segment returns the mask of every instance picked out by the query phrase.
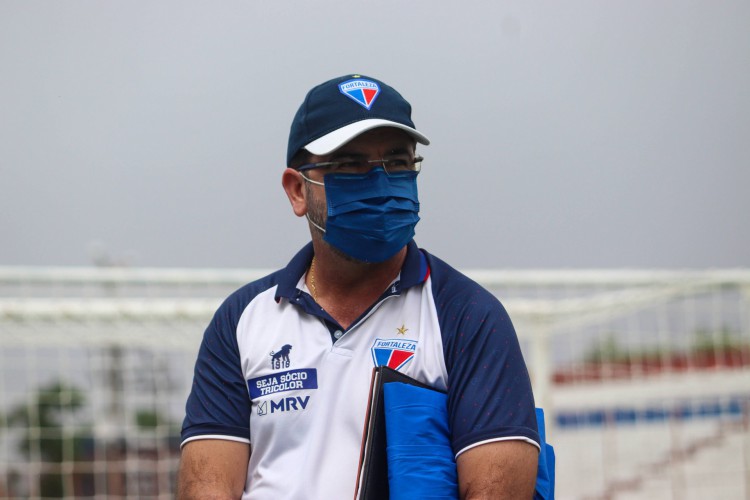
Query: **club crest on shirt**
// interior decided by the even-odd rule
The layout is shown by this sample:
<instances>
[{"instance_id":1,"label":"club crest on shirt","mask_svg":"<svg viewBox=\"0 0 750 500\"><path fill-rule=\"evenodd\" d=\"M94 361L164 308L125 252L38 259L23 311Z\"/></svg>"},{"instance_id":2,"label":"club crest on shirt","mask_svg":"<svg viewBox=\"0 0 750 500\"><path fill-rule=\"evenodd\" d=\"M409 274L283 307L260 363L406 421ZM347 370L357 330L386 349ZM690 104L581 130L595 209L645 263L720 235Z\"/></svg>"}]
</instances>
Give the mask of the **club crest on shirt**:
<instances>
[{"instance_id":1,"label":"club crest on shirt","mask_svg":"<svg viewBox=\"0 0 750 500\"><path fill-rule=\"evenodd\" d=\"M271 351L270 354L271 360L271 365L272 369L276 369L287 368L290 366L290 360L289 356L292 346L288 344L284 344L277 352Z\"/></svg>"},{"instance_id":2,"label":"club crest on shirt","mask_svg":"<svg viewBox=\"0 0 750 500\"><path fill-rule=\"evenodd\" d=\"M353 79L339 84L339 89L341 93L352 99L359 104L369 110L380 92L380 89L378 84L372 81L363 79Z\"/></svg>"},{"instance_id":3,"label":"club crest on shirt","mask_svg":"<svg viewBox=\"0 0 750 500\"><path fill-rule=\"evenodd\" d=\"M408 339L400 338L382 339L376 338L371 349L373 360L375 366L386 366L393 369L398 370L407 364L413 358L417 345L417 341Z\"/></svg>"}]
</instances>

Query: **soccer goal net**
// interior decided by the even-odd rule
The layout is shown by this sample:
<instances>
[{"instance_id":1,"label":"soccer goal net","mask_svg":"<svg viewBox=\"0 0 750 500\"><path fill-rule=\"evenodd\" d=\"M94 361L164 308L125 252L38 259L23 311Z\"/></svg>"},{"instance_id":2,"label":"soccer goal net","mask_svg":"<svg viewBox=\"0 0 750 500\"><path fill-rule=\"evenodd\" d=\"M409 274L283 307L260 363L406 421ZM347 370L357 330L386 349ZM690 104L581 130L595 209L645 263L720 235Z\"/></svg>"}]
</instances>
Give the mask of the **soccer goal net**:
<instances>
[{"instance_id":1,"label":"soccer goal net","mask_svg":"<svg viewBox=\"0 0 750 500\"><path fill-rule=\"evenodd\" d=\"M514 321L532 377L537 403L547 414L548 438L557 451L557 498L743 498L750 494L750 273L746 271L481 271L466 272L500 298ZM260 270L224 270L0 268L0 499L9 498L173 498L179 455L179 433L195 357L205 326L224 297L243 284L266 274Z\"/></svg>"}]
</instances>

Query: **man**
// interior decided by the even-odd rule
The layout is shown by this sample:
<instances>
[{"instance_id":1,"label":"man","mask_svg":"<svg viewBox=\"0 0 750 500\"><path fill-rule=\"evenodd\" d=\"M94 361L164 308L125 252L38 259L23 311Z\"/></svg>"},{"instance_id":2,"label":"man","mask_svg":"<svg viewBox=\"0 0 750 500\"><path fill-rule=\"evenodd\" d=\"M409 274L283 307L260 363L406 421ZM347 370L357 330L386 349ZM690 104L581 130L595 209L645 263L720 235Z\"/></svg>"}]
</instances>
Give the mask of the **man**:
<instances>
[{"instance_id":1,"label":"man","mask_svg":"<svg viewBox=\"0 0 750 500\"><path fill-rule=\"evenodd\" d=\"M530 382L512 325L502 305L490 293L416 245L412 239L419 212L416 180L422 164L414 146L430 142L413 126L410 104L390 86L367 76L349 75L320 84L308 93L292 123L282 184L295 214L308 219L312 240L282 270L238 290L225 301L206 330L196 365L193 388L187 403L178 491L181 498L344 499L353 498L372 367L384 364L447 392L451 443L456 459L461 498L532 498L539 444Z\"/></svg>"}]
</instances>

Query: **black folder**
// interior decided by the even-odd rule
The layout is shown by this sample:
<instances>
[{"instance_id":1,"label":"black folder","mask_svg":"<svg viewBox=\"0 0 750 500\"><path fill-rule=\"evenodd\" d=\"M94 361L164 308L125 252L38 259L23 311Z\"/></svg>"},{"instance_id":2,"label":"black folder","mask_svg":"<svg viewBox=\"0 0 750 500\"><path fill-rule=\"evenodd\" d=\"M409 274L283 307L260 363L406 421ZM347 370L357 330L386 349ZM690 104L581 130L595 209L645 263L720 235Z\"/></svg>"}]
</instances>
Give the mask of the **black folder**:
<instances>
[{"instance_id":1,"label":"black folder","mask_svg":"<svg viewBox=\"0 0 750 500\"><path fill-rule=\"evenodd\" d=\"M383 397L383 384L391 382L400 382L432 390L437 390L417 380L385 366L378 366L373 369L371 380L368 408L366 414L354 500L381 500L389 498L388 467L386 448L386 434L385 413Z\"/></svg>"}]
</instances>

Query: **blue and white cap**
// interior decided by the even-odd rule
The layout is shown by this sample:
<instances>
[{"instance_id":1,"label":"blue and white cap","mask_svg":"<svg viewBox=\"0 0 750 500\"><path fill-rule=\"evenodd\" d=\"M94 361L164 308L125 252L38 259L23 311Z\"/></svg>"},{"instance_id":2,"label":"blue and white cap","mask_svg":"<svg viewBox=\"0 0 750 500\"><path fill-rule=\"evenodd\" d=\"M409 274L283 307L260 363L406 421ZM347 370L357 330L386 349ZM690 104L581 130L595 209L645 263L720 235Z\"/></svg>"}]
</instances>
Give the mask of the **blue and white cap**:
<instances>
[{"instance_id":1,"label":"blue and white cap","mask_svg":"<svg viewBox=\"0 0 750 500\"><path fill-rule=\"evenodd\" d=\"M365 76L356 74L335 78L319 85L310 90L295 116L291 126L287 154L287 166L302 148L315 155L323 155L331 153L364 132L379 127L394 127L405 131L421 144L426 145L430 142L428 138L416 130L411 118L411 105L394 89L381 81Z\"/></svg>"}]
</instances>

